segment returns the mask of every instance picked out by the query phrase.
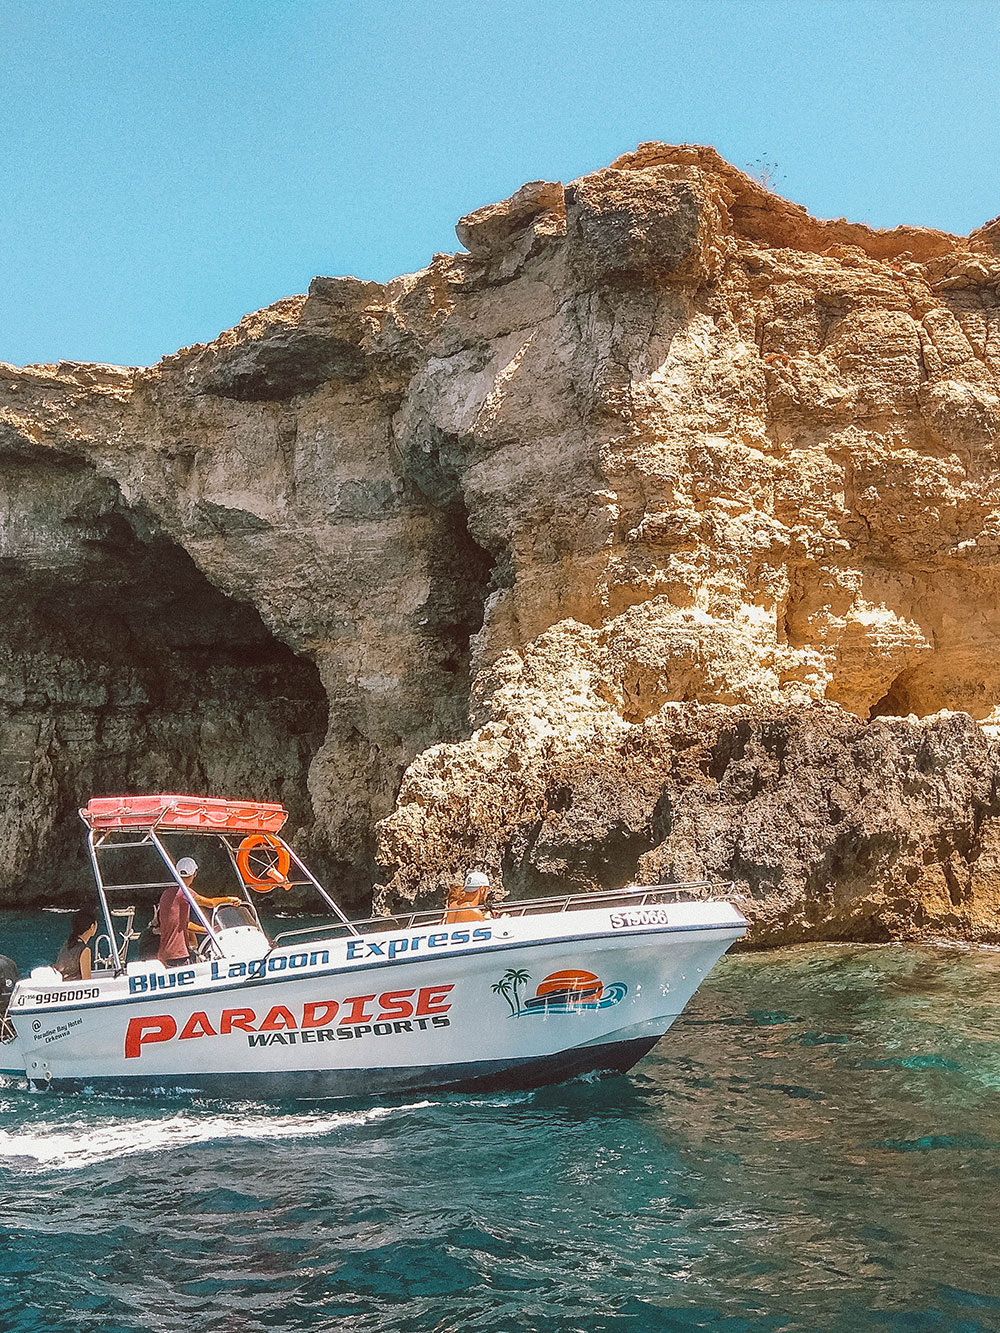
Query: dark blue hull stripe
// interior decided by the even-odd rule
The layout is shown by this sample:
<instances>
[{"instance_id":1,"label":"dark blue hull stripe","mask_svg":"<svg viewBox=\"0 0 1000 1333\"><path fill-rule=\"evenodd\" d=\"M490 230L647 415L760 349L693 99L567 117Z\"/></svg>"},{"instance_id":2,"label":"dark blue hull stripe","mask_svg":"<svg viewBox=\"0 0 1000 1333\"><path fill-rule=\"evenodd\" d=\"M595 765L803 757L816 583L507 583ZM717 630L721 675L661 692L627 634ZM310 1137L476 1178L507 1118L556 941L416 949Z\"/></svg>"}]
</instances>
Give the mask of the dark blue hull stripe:
<instances>
[{"instance_id":1,"label":"dark blue hull stripe","mask_svg":"<svg viewBox=\"0 0 1000 1333\"><path fill-rule=\"evenodd\" d=\"M474 1062L440 1066L331 1070L271 1071L218 1074L135 1076L42 1080L33 1084L37 1089L64 1092L91 1091L129 1096L188 1095L240 1100L255 1099L274 1101L331 1099L432 1092L504 1091L537 1088L590 1072L625 1072L638 1062L659 1040L657 1036L576 1048L549 1056L515 1060Z\"/></svg>"}]
</instances>

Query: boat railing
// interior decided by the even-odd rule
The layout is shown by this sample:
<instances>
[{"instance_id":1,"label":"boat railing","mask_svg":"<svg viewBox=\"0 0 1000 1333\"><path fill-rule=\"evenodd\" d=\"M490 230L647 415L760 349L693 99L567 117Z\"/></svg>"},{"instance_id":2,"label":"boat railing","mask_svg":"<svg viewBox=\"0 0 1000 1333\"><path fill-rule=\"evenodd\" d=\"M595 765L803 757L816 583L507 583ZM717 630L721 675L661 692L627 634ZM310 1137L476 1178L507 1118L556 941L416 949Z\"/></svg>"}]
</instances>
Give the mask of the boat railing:
<instances>
[{"instance_id":1,"label":"boat railing","mask_svg":"<svg viewBox=\"0 0 1000 1333\"><path fill-rule=\"evenodd\" d=\"M621 889L586 892L519 900L495 900L486 908L486 919L521 917L585 910L624 908L634 909L671 902L712 900L732 895L732 885L705 880L655 885L629 886ZM447 910L439 907L431 910L354 920L345 925L338 923L287 930L274 937L275 946L287 940L311 935L332 938L354 934L369 934L446 924Z\"/></svg>"}]
</instances>

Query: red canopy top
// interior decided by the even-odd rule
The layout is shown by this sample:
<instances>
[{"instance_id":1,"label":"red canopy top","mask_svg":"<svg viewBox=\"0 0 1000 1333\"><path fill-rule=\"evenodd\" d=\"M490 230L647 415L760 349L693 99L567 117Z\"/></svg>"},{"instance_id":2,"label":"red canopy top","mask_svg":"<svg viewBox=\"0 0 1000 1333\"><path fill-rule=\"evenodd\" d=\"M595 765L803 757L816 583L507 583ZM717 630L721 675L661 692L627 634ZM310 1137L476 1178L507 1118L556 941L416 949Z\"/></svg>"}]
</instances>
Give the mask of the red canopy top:
<instances>
[{"instance_id":1,"label":"red canopy top","mask_svg":"<svg viewBox=\"0 0 1000 1333\"><path fill-rule=\"evenodd\" d=\"M287 820L287 812L281 804L230 800L197 796L162 794L145 796L123 796L93 799L79 813L91 829L135 828L154 827L207 831L278 832Z\"/></svg>"}]
</instances>

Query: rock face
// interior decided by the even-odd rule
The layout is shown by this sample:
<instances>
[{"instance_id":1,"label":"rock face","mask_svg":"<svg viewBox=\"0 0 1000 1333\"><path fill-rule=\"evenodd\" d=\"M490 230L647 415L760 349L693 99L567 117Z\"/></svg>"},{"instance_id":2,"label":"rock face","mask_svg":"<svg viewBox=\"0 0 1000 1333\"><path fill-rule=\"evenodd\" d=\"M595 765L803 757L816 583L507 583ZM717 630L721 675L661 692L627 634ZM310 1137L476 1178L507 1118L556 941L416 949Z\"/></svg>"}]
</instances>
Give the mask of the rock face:
<instances>
[{"instance_id":1,"label":"rock face","mask_svg":"<svg viewBox=\"0 0 1000 1333\"><path fill-rule=\"evenodd\" d=\"M358 904L374 874L380 903L431 899L458 867L480 864L517 893L693 875L732 878L747 895L759 940L936 933L996 939L1000 901L1000 652L1000 222L961 238L910 226L889 231L811 218L704 149L650 144L567 186L536 181L457 224L465 252L386 285L330 278L145 371L68 364L0 372L4 637L0 683L0 778L9 812L0 843L0 890L10 898L66 891L74 806L103 790L181 785L286 799L332 885Z\"/></svg>"}]
</instances>

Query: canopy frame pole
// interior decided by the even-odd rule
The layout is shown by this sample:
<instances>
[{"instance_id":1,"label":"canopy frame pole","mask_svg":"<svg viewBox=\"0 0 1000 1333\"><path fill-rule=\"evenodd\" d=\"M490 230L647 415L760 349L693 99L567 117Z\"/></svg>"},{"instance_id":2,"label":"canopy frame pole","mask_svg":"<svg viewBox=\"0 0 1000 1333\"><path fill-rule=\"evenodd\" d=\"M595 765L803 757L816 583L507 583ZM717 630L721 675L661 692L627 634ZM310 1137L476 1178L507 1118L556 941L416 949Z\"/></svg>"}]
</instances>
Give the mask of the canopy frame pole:
<instances>
[{"instance_id":1,"label":"canopy frame pole","mask_svg":"<svg viewBox=\"0 0 1000 1333\"><path fill-rule=\"evenodd\" d=\"M89 829L87 844L106 930L115 962L114 973L116 977L122 975L126 969L121 953L106 893L97 853L98 846L104 841L105 834L98 835L96 830Z\"/></svg>"},{"instance_id":2,"label":"canopy frame pole","mask_svg":"<svg viewBox=\"0 0 1000 1333\"><path fill-rule=\"evenodd\" d=\"M303 862L297 852L278 835L272 835L285 849L294 863L302 872L331 909L342 925L346 926L353 935L360 936L360 932L350 920L336 902L327 892Z\"/></svg>"},{"instance_id":3,"label":"canopy frame pole","mask_svg":"<svg viewBox=\"0 0 1000 1333\"><path fill-rule=\"evenodd\" d=\"M305 876L331 910L340 923L348 928L353 935L361 935L337 903L328 893L303 862L298 853L277 832L268 835L288 853L290 859ZM226 848L246 901L257 916L257 910L249 887L243 879L230 839L238 835L230 831L221 839Z\"/></svg>"},{"instance_id":4,"label":"canopy frame pole","mask_svg":"<svg viewBox=\"0 0 1000 1333\"><path fill-rule=\"evenodd\" d=\"M236 835L230 833L220 834L220 840L224 846L244 899L249 907L256 913L250 894L249 886L245 882L239 869L236 857L231 844L231 838Z\"/></svg>"}]
</instances>

